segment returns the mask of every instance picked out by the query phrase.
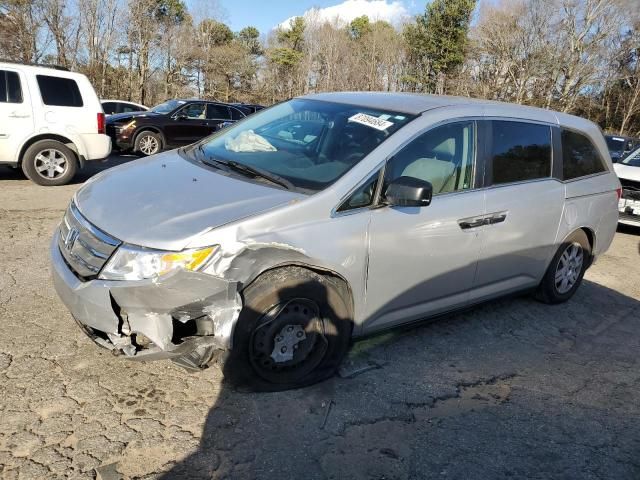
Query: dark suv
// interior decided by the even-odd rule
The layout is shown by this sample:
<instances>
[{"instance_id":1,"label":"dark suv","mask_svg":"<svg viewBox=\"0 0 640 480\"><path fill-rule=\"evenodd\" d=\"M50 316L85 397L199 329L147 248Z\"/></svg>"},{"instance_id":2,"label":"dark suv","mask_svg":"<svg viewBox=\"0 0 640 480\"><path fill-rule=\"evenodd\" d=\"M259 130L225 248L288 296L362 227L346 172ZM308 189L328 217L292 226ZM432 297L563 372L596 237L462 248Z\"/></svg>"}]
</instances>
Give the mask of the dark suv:
<instances>
[{"instance_id":1,"label":"dark suv","mask_svg":"<svg viewBox=\"0 0 640 480\"><path fill-rule=\"evenodd\" d=\"M112 138L113 150L130 151L144 155L152 155L163 150L190 144L195 142L227 125L243 118L247 115L243 110L228 104L199 100L169 100L145 112L133 112L111 115L106 121L106 132Z\"/></svg>"},{"instance_id":2,"label":"dark suv","mask_svg":"<svg viewBox=\"0 0 640 480\"><path fill-rule=\"evenodd\" d=\"M633 150L637 147L639 143L637 139L629 137L614 135L605 135L605 138L609 152L613 162L616 163L623 159Z\"/></svg>"}]
</instances>

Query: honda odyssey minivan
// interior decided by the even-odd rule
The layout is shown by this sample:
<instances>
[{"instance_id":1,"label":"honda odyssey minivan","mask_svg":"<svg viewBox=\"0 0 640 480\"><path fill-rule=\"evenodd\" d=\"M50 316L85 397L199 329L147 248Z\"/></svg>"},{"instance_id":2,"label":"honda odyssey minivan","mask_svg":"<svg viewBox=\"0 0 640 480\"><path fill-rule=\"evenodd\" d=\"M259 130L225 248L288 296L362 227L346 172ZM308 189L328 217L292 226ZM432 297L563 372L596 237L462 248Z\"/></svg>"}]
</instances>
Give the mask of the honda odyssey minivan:
<instances>
[{"instance_id":1,"label":"honda odyssey minivan","mask_svg":"<svg viewBox=\"0 0 640 480\"><path fill-rule=\"evenodd\" d=\"M145 158L105 171L89 180L75 195L51 243L54 285L80 327L98 344L133 360L170 358L186 368L197 369L219 361L232 381L258 389L285 389L309 384L333 375L348 350L350 339L471 306L513 292L531 292L541 301L551 304L567 301L578 289L586 269L609 247L616 230L620 184L613 170L603 135L595 124L577 117L535 108L463 98L389 93L327 93L299 97L261 111L190 146Z\"/></svg>"}]
</instances>

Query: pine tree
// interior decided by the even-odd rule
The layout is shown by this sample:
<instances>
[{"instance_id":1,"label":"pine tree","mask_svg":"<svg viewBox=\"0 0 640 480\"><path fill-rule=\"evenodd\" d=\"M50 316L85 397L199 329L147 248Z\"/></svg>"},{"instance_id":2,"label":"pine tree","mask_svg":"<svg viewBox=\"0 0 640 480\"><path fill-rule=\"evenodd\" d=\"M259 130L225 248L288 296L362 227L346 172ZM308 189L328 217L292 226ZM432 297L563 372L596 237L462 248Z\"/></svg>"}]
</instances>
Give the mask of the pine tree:
<instances>
[{"instance_id":1,"label":"pine tree","mask_svg":"<svg viewBox=\"0 0 640 480\"><path fill-rule=\"evenodd\" d=\"M434 0L427 5L424 15L417 15L415 24L408 24L404 32L409 52L409 67L404 79L407 84L413 84L413 89L431 92L443 93L444 87L444 79L453 72L463 63L468 31L471 17L476 5L476 0Z\"/></svg>"}]
</instances>

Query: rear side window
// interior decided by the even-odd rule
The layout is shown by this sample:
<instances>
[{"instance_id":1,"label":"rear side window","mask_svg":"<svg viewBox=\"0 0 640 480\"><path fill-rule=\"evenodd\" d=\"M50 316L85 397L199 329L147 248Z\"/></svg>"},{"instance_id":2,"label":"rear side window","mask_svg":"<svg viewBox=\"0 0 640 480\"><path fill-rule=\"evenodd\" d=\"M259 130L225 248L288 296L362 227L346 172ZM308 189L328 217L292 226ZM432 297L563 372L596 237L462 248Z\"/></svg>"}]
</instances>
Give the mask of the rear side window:
<instances>
[{"instance_id":1,"label":"rear side window","mask_svg":"<svg viewBox=\"0 0 640 480\"><path fill-rule=\"evenodd\" d=\"M135 112L142 111L143 109L135 105L125 103L121 103L120 106L120 112L123 113Z\"/></svg>"},{"instance_id":2,"label":"rear side window","mask_svg":"<svg viewBox=\"0 0 640 480\"><path fill-rule=\"evenodd\" d=\"M74 80L60 77L37 75L37 80L44 105L52 106L83 107L83 101L77 84Z\"/></svg>"},{"instance_id":3,"label":"rear side window","mask_svg":"<svg viewBox=\"0 0 640 480\"><path fill-rule=\"evenodd\" d=\"M19 76L16 72L10 71L0 70L0 103L22 103L23 100Z\"/></svg>"},{"instance_id":4,"label":"rear side window","mask_svg":"<svg viewBox=\"0 0 640 480\"><path fill-rule=\"evenodd\" d=\"M563 179L568 180L602 172L606 169L597 149L587 137L581 134L571 131L563 129L561 135L562 141L563 163Z\"/></svg>"},{"instance_id":5,"label":"rear side window","mask_svg":"<svg viewBox=\"0 0 640 480\"><path fill-rule=\"evenodd\" d=\"M547 126L523 122L501 121L492 121L492 142L491 155L493 184L502 184L551 177L551 128Z\"/></svg>"},{"instance_id":6,"label":"rear side window","mask_svg":"<svg viewBox=\"0 0 640 480\"><path fill-rule=\"evenodd\" d=\"M231 120L230 116L229 109L225 106L220 105L208 104L207 118L214 120Z\"/></svg>"},{"instance_id":7,"label":"rear side window","mask_svg":"<svg viewBox=\"0 0 640 480\"><path fill-rule=\"evenodd\" d=\"M106 103L102 103L103 110L105 114L110 115L117 113L117 103L113 102L104 102Z\"/></svg>"}]
</instances>

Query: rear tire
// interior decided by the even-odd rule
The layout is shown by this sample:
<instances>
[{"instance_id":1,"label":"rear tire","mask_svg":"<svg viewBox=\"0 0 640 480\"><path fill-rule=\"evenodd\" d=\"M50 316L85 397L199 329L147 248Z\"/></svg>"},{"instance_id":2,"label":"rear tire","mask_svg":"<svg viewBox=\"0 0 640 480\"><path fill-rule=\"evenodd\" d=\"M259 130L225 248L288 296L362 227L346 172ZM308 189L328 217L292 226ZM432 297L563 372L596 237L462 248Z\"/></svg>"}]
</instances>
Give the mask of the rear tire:
<instances>
[{"instance_id":1,"label":"rear tire","mask_svg":"<svg viewBox=\"0 0 640 480\"><path fill-rule=\"evenodd\" d=\"M70 182L76 174L78 167L78 160L76 154L64 144L55 140L43 140L35 142L25 152L22 159L21 166L24 173L30 180L39 185L46 186L57 186L64 185Z\"/></svg>"},{"instance_id":2,"label":"rear tire","mask_svg":"<svg viewBox=\"0 0 640 480\"><path fill-rule=\"evenodd\" d=\"M134 144L134 152L140 155L147 156L153 155L161 152L163 147L162 138L159 134L148 130L146 130L141 132L136 136Z\"/></svg>"},{"instance_id":3,"label":"rear tire","mask_svg":"<svg viewBox=\"0 0 640 480\"><path fill-rule=\"evenodd\" d=\"M549 304L556 304L565 302L573 296L581 283L585 272L591 261L591 246L584 230L578 230L570 235L560 246L552 260L535 294L535 298L542 302Z\"/></svg>"},{"instance_id":4,"label":"rear tire","mask_svg":"<svg viewBox=\"0 0 640 480\"><path fill-rule=\"evenodd\" d=\"M244 306L234 331L233 347L223 367L225 378L236 386L254 391L277 391L298 388L316 383L330 377L335 373L349 348L351 338L352 324L348 295L334 279L300 267L289 267L272 270L264 274L246 288L243 293Z\"/></svg>"}]
</instances>

